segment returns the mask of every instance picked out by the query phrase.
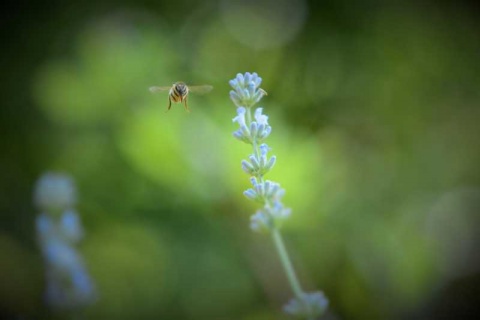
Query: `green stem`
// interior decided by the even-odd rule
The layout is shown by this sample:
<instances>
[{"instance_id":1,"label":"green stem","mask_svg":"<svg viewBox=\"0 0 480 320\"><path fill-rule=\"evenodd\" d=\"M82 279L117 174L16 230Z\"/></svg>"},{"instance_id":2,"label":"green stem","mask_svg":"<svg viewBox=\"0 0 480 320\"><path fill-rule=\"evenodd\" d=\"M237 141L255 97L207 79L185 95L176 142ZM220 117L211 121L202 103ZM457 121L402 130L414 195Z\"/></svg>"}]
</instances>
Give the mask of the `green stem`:
<instances>
[{"instance_id":1,"label":"green stem","mask_svg":"<svg viewBox=\"0 0 480 320\"><path fill-rule=\"evenodd\" d=\"M272 238L284 269L291 287L296 297L299 301L303 301L303 290L302 290L294 269L288 254L285 247L283 240L279 231L277 228L273 228L271 231Z\"/></svg>"},{"instance_id":2,"label":"green stem","mask_svg":"<svg viewBox=\"0 0 480 320\"><path fill-rule=\"evenodd\" d=\"M250 128L250 125L252 121L251 108L252 107L246 107L246 119L247 127Z\"/></svg>"},{"instance_id":3,"label":"green stem","mask_svg":"<svg viewBox=\"0 0 480 320\"><path fill-rule=\"evenodd\" d=\"M251 122L252 122L251 107L247 107L246 118L246 123L248 128L250 128ZM255 157L258 159L259 157L258 143L257 143L256 139L253 139L252 144L254 152Z\"/></svg>"}]
</instances>

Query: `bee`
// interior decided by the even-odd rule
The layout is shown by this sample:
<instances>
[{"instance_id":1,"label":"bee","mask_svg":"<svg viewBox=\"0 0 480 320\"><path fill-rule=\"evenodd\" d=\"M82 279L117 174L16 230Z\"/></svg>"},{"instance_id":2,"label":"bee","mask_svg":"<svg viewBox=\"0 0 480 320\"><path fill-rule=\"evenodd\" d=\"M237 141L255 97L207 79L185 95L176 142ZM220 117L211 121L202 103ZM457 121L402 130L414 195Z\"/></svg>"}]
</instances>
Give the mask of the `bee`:
<instances>
[{"instance_id":1,"label":"bee","mask_svg":"<svg viewBox=\"0 0 480 320\"><path fill-rule=\"evenodd\" d=\"M160 92L169 90L169 102L166 113L171 109L172 101L176 103L180 103L184 102L184 106L187 112L190 112L187 102L188 94L191 92L198 93L202 94L210 91L214 88L210 85L188 86L183 82L175 82L172 86L166 87L153 86L148 89L153 93Z\"/></svg>"}]
</instances>

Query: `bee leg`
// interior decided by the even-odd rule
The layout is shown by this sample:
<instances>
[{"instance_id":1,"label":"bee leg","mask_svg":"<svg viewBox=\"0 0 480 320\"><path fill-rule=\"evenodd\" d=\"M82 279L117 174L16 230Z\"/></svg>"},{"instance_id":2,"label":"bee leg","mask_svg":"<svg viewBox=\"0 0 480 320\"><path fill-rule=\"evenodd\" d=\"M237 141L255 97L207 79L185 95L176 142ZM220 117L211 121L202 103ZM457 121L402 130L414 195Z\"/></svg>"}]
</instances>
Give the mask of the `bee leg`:
<instances>
[{"instance_id":1,"label":"bee leg","mask_svg":"<svg viewBox=\"0 0 480 320\"><path fill-rule=\"evenodd\" d=\"M171 99L169 96L169 104L166 111L165 112L165 113L169 111L171 108Z\"/></svg>"},{"instance_id":2,"label":"bee leg","mask_svg":"<svg viewBox=\"0 0 480 320\"><path fill-rule=\"evenodd\" d=\"M184 102L186 111L189 112L190 112L190 109L188 108L187 101L187 97L185 97Z\"/></svg>"}]
</instances>

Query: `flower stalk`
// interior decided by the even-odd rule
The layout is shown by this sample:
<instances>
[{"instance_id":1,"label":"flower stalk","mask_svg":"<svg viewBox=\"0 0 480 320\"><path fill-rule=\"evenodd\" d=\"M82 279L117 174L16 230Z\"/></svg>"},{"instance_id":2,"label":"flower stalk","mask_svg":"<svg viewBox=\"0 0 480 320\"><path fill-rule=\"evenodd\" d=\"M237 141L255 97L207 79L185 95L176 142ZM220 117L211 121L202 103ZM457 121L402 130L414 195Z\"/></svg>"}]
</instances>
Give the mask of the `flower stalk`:
<instances>
[{"instance_id":1,"label":"flower stalk","mask_svg":"<svg viewBox=\"0 0 480 320\"><path fill-rule=\"evenodd\" d=\"M263 114L263 108L256 108L252 117L252 107L258 103L267 93L259 87L262 80L257 74L248 72L243 75L239 74L229 82L233 90L230 91L230 97L237 107L237 116L232 120L240 126L232 135L242 142L252 145L253 153L246 160L242 160L241 164L243 171L250 175L252 187L244 191L244 195L251 200L259 203L263 206L251 217L250 227L253 231L270 234L291 288L295 297L288 302L284 307L285 312L302 319L315 319L324 313L328 305L328 300L321 291L309 293L303 291L297 277L292 263L285 246L279 229L284 221L290 217L291 209L285 207L281 200L286 191L277 183L263 178L272 169L276 161L276 155L268 157L268 153L271 149L264 141L270 134L272 129L268 122L268 116Z\"/></svg>"},{"instance_id":2,"label":"flower stalk","mask_svg":"<svg viewBox=\"0 0 480 320\"><path fill-rule=\"evenodd\" d=\"M303 291L298 280L293 266L287 252L280 233L278 229L274 229L271 233L272 237L274 243L283 266L285 271L291 287L297 299L302 297Z\"/></svg>"},{"instance_id":3,"label":"flower stalk","mask_svg":"<svg viewBox=\"0 0 480 320\"><path fill-rule=\"evenodd\" d=\"M34 195L34 201L40 212L36 219L36 227L38 243L44 258L46 276L45 301L53 310L72 312L72 317L78 316L83 309L94 302L97 298L95 286L86 269L83 258L77 249L77 245L82 239L84 234L79 215L75 209L77 197L74 182L69 176L57 173L45 173L36 183Z\"/></svg>"}]
</instances>

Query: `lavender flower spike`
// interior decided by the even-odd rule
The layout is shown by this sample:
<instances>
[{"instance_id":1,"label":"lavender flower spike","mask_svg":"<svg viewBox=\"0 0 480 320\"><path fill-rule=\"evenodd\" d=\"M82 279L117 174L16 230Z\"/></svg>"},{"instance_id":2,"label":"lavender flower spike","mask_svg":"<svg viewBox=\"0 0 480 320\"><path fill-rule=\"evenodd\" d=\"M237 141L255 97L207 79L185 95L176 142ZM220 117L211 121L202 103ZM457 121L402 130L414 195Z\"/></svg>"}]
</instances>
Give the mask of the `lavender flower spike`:
<instances>
[{"instance_id":1,"label":"lavender flower spike","mask_svg":"<svg viewBox=\"0 0 480 320\"><path fill-rule=\"evenodd\" d=\"M97 296L93 282L88 273L84 264L83 259L75 247L83 237L84 233L77 213L74 208L76 200L76 190L72 179L65 175L54 173L47 173L38 180L35 190L34 197L35 202L41 212L36 219L36 226L38 242L43 255L46 268L46 283L45 298L48 305L56 309L68 310L74 312L85 306L94 302Z\"/></svg>"},{"instance_id":2,"label":"lavender flower spike","mask_svg":"<svg viewBox=\"0 0 480 320\"><path fill-rule=\"evenodd\" d=\"M322 292L307 293L303 291L298 280L280 234L279 227L291 216L291 209L287 208L282 204L281 200L285 192L278 183L264 179L265 175L272 169L276 161L275 154L268 158L268 154L271 149L264 141L270 134L272 130L268 122L268 116L263 113L263 108L256 108L252 116L252 107L258 103L266 93L260 86L262 79L255 73L239 74L229 82L233 90L229 92L231 99L238 108L237 115L233 120L239 127L233 134L235 138L252 145L253 152L246 160L242 160L241 165L244 172L251 176L252 187L243 192L248 199L261 203L262 208L252 215L250 221L250 227L253 231L271 235L291 287L295 297L285 305L284 310L287 314L306 319L314 319L322 315L327 309L328 301Z\"/></svg>"}]
</instances>

